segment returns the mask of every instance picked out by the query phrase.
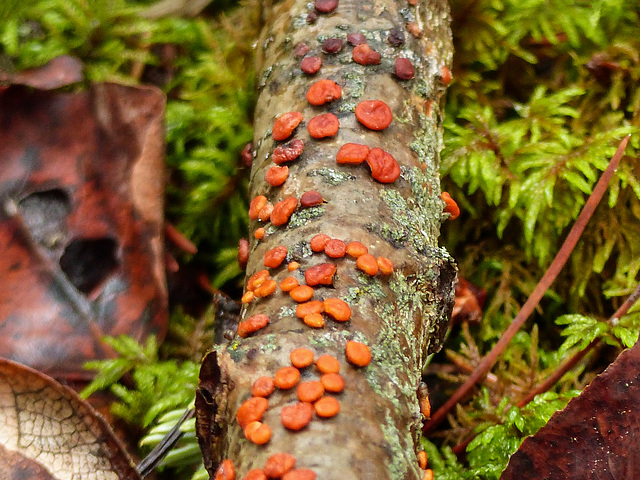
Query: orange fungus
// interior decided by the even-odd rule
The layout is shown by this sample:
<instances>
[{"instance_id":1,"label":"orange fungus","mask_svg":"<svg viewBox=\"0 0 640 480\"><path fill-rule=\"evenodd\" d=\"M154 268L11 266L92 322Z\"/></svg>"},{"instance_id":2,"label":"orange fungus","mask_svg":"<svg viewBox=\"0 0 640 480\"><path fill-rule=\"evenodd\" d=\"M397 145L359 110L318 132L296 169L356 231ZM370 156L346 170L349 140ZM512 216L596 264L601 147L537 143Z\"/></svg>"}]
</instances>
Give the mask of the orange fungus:
<instances>
[{"instance_id":1,"label":"orange fungus","mask_svg":"<svg viewBox=\"0 0 640 480\"><path fill-rule=\"evenodd\" d=\"M303 118L302 113L295 111L290 111L279 116L275 121L272 132L272 138L277 141L285 140L290 137L297 126L299 125Z\"/></svg>"},{"instance_id":2,"label":"orange fungus","mask_svg":"<svg viewBox=\"0 0 640 480\"><path fill-rule=\"evenodd\" d=\"M337 99L341 98L342 93L341 88L336 82L328 79L323 79L314 83L308 90L306 96L307 101L312 105L319 106Z\"/></svg>"},{"instance_id":3,"label":"orange fungus","mask_svg":"<svg viewBox=\"0 0 640 480\"><path fill-rule=\"evenodd\" d=\"M336 135L338 132L340 124L337 116L332 113L325 113L317 116L311 119L308 124L307 127L309 133L312 137L317 139L329 137Z\"/></svg>"},{"instance_id":4,"label":"orange fungus","mask_svg":"<svg viewBox=\"0 0 640 480\"><path fill-rule=\"evenodd\" d=\"M355 114L358 121L366 127L372 130L382 130L386 128L391 124L393 117L391 110L385 102L378 100L367 100L359 103L355 109Z\"/></svg>"}]
</instances>

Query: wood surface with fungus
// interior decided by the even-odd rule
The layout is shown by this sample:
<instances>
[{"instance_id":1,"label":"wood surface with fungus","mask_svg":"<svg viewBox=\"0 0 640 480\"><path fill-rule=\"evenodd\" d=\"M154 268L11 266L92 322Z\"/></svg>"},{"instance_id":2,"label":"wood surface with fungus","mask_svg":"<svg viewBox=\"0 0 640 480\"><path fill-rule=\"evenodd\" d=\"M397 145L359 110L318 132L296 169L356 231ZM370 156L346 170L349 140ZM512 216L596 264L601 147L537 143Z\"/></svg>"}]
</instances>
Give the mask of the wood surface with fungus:
<instances>
[{"instance_id":1,"label":"wood surface with fungus","mask_svg":"<svg viewBox=\"0 0 640 480\"><path fill-rule=\"evenodd\" d=\"M370 12L359 2L293 0L264 4L264 33L257 42L259 95L256 106L249 211L250 244L245 293L255 297L243 305L240 323L261 314L268 316L268 325L235 338L204 358L197 398L197 424L205 466L213 475L223 459L232 459L238 477L340 480L347 478L422 480L415 434L421 429L417 394L421 370L428 355L439 348L453 302L454 266L435 236L446 217L437 176L441 135L443 81L439 66L452 64L446 1L432 0L423 9L409 8L414 23L427 34L414 37L394 0L372 0ZM271 477L266 470L269 459L282 453L295 457L295 464ZM281 184L282 173L272 167L288 167L288 176ZM431 110L424 111L425 92L429 92ZM247 413L254 402L258 413Z\"/></svg>"}]
</instances>

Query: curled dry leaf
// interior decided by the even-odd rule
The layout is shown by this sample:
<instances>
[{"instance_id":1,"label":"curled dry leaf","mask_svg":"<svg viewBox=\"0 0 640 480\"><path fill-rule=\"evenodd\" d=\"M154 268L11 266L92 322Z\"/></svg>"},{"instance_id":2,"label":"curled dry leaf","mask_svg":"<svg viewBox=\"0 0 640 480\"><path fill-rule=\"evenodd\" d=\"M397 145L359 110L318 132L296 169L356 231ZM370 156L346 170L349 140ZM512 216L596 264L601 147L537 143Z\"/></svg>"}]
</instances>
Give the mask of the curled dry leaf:
<instances>
[{"instance_id":1,"label":"curled dry leaf","mask_svg":"<svg viewBox=\"0 0 640 480\"><path fill-rule=\"evenodd\" d=\"M0 450L0 479L58 480L67 479L95 480L99 479L118 480L135 480L140 479L133 462L106 422L93 409L74 392L49 377L27 367L4 359L0 359Z\"/></svg>"},{"instance_id":2,"label":"curled dry leaf","mask_svg":"<svg viewBox=\"0 0 640 480\"><path fill-rule=\"evenodd\" d=\"M100 84L85 92L65 93L35 91L13 85L0 93L0 209L0 310L0 355L31 366L52 375L78 378L90 375L81 367L86 360L110 356L101 340L102 336L128 334L141 341L151 332L162 338L166 329L167 316L162 227L163 165L162 117L164 96L157 89L128 87L112 84Z\"/></svg>"}]
</instances>

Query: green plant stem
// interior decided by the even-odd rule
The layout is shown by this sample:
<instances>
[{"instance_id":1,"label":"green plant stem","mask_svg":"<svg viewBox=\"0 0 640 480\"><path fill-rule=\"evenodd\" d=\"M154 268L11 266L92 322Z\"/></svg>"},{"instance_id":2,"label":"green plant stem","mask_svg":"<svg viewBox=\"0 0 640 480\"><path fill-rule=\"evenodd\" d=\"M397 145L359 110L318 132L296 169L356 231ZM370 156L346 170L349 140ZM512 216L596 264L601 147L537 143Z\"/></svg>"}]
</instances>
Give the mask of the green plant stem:
<instances>
[{"instance_id":1,"label":"green plant stem","mask_svg":"<svg viewBox=\"0 0 640 480\"><path fill-rule=\"evenodd\" d=\"M560 249L553 261L513 321L493 348L484 358L467 380L458 389L443 406L439 408L423 428L423 435L433 431L445 418L452 408L464 398L481 378L487 374L508 344L537 306L545 293L555 280L567 261L603 195L622 157L630 137L626 135L621 142L616 152L603 173Z\"/></svg>"}]
</instances>

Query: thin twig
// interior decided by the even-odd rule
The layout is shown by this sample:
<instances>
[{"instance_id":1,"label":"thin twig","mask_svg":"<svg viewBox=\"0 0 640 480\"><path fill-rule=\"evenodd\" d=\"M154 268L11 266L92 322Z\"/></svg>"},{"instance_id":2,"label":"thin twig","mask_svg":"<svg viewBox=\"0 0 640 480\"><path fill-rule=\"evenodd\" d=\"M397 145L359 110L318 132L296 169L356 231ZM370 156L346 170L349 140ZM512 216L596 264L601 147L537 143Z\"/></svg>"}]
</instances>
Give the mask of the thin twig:
<instances>
[{"instance_id":1,"label":"thin twig","mask_svg":"<svg viewBox=\"0 0 640 480\"><path fill-rule=\"evenodd\" d=\"M443 421L452 408L464 398L481 378L485 376L496 362L498 357L534 310L565 264L602 197L619 162L622 157L630 136L626 136L621 142L617 150L606 169L603 173L560 249L553 261L513 321L493 348L484 358L467 380L458 389L443 406L439 408L423 428L423 434L431 432Z\"/></svg>"},{"instance_id":2,"label":"thin twig","mask_svg":"<svg viewBox=\"0 0 640 480\"><path fill-rule=\"evenodd\" d=\"M578 352L560 367L542 383L535 388L516 405L521 408L528 404L536 395L546 392L558 382L562 377L566 373L574 367L579 362L596 346L601 343L601 339L595 339L586 347L582 350ZM610 324L625 315L640 297L640 284L638 284L634 291L625 301L621 306L608 320ZM464 452L469 444L478 434L474 434L469 437L459 444L452 448L452 452L458 456Z\"/></svg>"}]
</instances>

